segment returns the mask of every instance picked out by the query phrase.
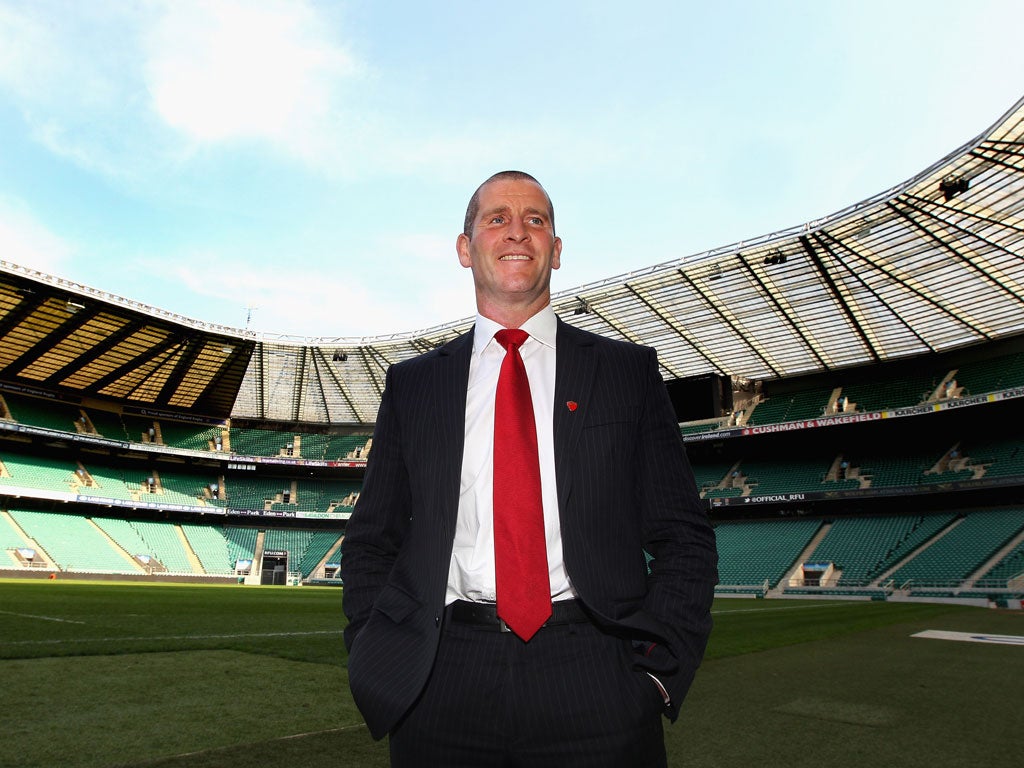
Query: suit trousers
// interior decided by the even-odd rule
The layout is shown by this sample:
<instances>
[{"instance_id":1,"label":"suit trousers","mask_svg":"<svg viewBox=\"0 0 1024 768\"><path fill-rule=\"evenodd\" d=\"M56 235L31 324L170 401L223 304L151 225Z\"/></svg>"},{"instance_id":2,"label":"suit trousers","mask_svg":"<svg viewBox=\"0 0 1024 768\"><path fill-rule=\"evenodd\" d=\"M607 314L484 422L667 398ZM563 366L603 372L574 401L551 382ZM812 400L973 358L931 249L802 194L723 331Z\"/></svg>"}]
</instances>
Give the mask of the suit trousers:
<instances>
[{"instance_id":1,"label":"suit trousers","mask_svg":"<svg viewBox=\"0 0 1024 768\"><path fill-rule=\"evenodd\" d=\"M589 622L543 626L529 642L491 627L453 622L446 617L435 663L423 693L390 734L392 768L665 768L666 760L662 722L663 698L649 675L633 667L633 652L627 640L607 634Z\"/></svg>"}]
</instances>

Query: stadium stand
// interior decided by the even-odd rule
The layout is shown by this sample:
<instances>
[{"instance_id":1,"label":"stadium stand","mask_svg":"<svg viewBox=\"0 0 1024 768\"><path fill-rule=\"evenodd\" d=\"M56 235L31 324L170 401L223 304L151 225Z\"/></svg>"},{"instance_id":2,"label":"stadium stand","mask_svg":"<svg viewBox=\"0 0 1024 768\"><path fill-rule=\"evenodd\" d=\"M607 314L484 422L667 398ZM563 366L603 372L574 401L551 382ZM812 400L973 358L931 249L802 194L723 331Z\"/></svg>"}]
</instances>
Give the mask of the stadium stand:
<instances>
[{"instance_id":1,"label":"stadium stand","mask_svg":"<svg viewBox=\"0 0 1024 768\"><path fill-rule=\"evenodd\" d=\"M853 457L852 462L860 467L860 474L870 481L871 487L876 488L886 487L891 488L913 486L926 483L939 481L943 478L929 477L926 473L937 464L945 453L945 449L939 449L927 452L919 451L911 453L905 448L898 446L876 447L870 456Z\"/></svg>"},{"instance_id":2,"label":"stadium stand","mask_svg":"<svg viewBox=\"0 0 1024 768\"><path fill-rule=\"evenodd\" d=\"M176 573L189 574L201 572L201 567L197 568L193 561L195 557L177 525L165 522L142 520L135 520L132 524L138 531L140 537L149 545L149 550L163 565L168 571Z\"/></svg>"},{"instance_id":3,"label":"stadium stand","mask_svg":"<svg viewBox=\"0 0 1024 768\"><path fill-rule=\"evenodd\" d=\"M118 548L100 528L96 526L87 517L72 513L62 513L10 508L9 513L19 526L41 546L50 558L61 570L69 572L115 574L135 574L143 572L141 567L126 553Z\"/></svg>"},{"instance_id":4,"label":"stadium stand","mask_svg":"<svg viewBox=\"0 0 1024 768\"><path fill-rule=\"evenodd\" d=\"M305 552L299 563L299 569L304 577L310 577L314 569L320 562L336 545L341 537L337 531L316 531L313 535Z\"/></svg>"},{"instance_id":5,"label":"stadium stand","mask_svg":"<svg viewBox=\"0 0 1024 768\"><path fill-rule=\"evenodd\" d=\"M946 535L938 538L893 572L892 577L898 588L908 584L925 588L933 586L944 587L957 584L969 577L1006 542L1024 529L1024 509L1013 508L1001 510L977 510L966 513L959 523L947 529Z\"/></svg>"},{"instance_id":6,"label":"stadium stand","mask_svg":"<svg viewBox=\"0 0 1024 768\"><path fill-rule=\"evenodd\" d=\"M833 388L826 387L797 392L787 395L773 396L759 403L749 413L746 423L750 425L760 425L821 417L825 414Z\"/></svg>"},{"instance_id":7,"label":"stadium stand","mask_svg":"<svg viewBox=\"0 0 1024 768\"><path fill-rule=\"evenodd\" d=\"M138 494L134 495L125 482L123 472L94 464L86 469L88 476L91 480L86 486L80 489L80 493L96 496L131 501L137 498Z\"/></svg>"},{"instance_id":8,"label":"stadium stand","mask_svg":"<svg viewBox=\"0 0 1024 768\"><path fill-rule=\"evenodd\" d=\"M264 456L288 456L301 457L301 449L296 450L296 443L301 444L302 438L295 434L263 429L240 429L232 427L230 434L232 451L239 455Z\"/></svg>"},{"instance_id":9,"label":"stadium stand","mask_svg":"<svg viewBox=\"0 0 1024 768\"><path fill-rule=\"evenodd\" d=\"M112 440L124 440L129 439L119 414L99 409L90 408L82 411L93 429L92 433Z\"/></svg>"},{"instance_id":10,"label":"stadium stand","mask_svg":"<svg viewBox=\"0 0 1024 768\"><path fill-rule=\"evenodd\" d=\"M245 555L232 556L232 548L229 540L226 536L226 532L214 526L184 522L179 526L196 556L199 560L205 573L212 574L228 575L235 572L235 562L239 559L251 559L254 555L254 551L248 551ZM252 538L255 545L255 530Z\"/></svg>"},{"instance_id":11,"label":"stadium stand","mask_svg":"<svg viewBox=\"0 0 1024 768\"><path fill-rule=\"evenodd\" d=\"M222 531L228 549L229 561L233 567L238 560L252 559L255 555L258 535L258 530L254 528L226 525Z\"/></svg>"},{"instance_id":12,"label":"stadium stand","mask_svg":"<svg viewBox=\"0 0 1024 768\"><path fill-rule=\"evenodd\" d=\"M370 435L364 434L354 434L352 435L332 435L330 441L325 450L325 459L330 460L337 460L348 459L355 460L367 458L371 441Z\"/></svg>"},{"instance_id":13,"label":"stadium stand","mask_svg":"<svg viewBox=\"0 0 1024 768\"><path fill-rule=\"evenodd\" d=\"M0 486L6 485L27 488L34 488L45 491L70 492L81 485L82 480L75 463L65 458L46 458L34 456L23 456L7 450L0 454L0 461L5 469L0 475Z\"/></svg>"},{"instance_id":14,"label":"stadium stand","mask_svg":"<svg viewBox=\"0 0 1024 768\"><path fill-rule=\"evenodd\" d=\"M966 443L964 451L965 455L969 457L973 466L980 466L983 470L983 476L990 479L1019 477L1024 475L1024 439L1015 437L1004 438L978 439Z\"/></svg>"},{"instance_id":15,"label":"stadium stand","mask_svg":"<svg viewBox=\"0 0 1024 768\"><path fill-rule=\"evenodd\" d=\"M18 549L30 546L10 519L8 514L4 513L0 515L0 550L4 551L6 555L0 556L0 568L13 568L22 566L23 562L16 554Z\"/></svg>"},{"instance_id":16,"label":"stadium stand","mask_svg":"<svg viewBox=\"0 0 1024 768\"><path fill-rule=\"evenodd\" d=\"M681 425L681 434L688 435L700 434L713 431L721 427L724 419L717 419L713 421L694 423L685 423Z\"/></svg>"},{"instance_id":17,"label":"stadium stand","mask_svg":"<svg viewBox=\"0 0 1024 768\"><path fill-rule=\"evenodd\" d=\"M863 586L873 580L935 535L952 520L952 515L935 514L931 515L905 515L881 517L849 518L835 520L822 540L807 559L819 563L832 562L840 573L835 581L837 585Z\"/></svg>"},{"instance_id":18,"label":"stadium stand","mask_svg":"<svg viewBox=\"0 0 1024 768\"><path fill-rule=\"evenodd\" d=\"M1017 352L998 356L988 360L970 362L962 364L955 372L957 382L965 395L979 395L1024 386L1024 352Z\"/></svg>"},{"instance_id":19,"label":"stadium stand","mask_svg":"<svg viewBox=\"0 0 1024 768\"><path fill-rule=\"evenodd\" d=\"M304 577L309 577L313 569L337 542L340 534L336 531L288 530L272 529L267 531L265 545L267 549L288 551L291 570L300 571Z\"/></svg>"},{"instance_id":20,"label":"stadium stand","mask_svg":"<svg viewBox=\"0 0 1024 768\"><path fill-rule=\"evenodd\" d=\"M217 477L205 476L199 476L162 470L157 473L164 497L173 503L179 503L185 505L206 505L203 489L217 484Z\"/></svg>"},{"instance_id":21,"label":"stadium stand","mask_svg":"<svg viewBox=\"0 0 1024 768\"><path fill-rule=\"evenodd\" d=\"M152 549L142 538L137 528L128 520L111 517L94 517L92 522L100 528L125 551L133 555L140 554L152 554Z\"/></svg>"},{"instance_id":22,"label":"stadium stand","mask_svg":"<svg viewBox=\"0 0 1024 768\"><path fill-rule=\"evenodd\" d=\"M1009 587L1011 581L1019 581L1024 579L1024 540L1016 545L1013 549L994 566L982 575L981 580L999 587Z\"/></svg>"},{"instance_id":23,"label":"stadium stand","mask_svg":"<svg viewBox=\"0 0 1024 768\"><path fill-rule=\"evenodd\" d=\"M751 493L762 495L781 494L820 490L831 461L831 456L820 459L794 459L769 461L745 460L740 464L740 471L745 479L745 486L751 489Z\"/></svg>"},{"instance_id":24,"label":"stadium stand","mask_svg":"<svg viewBox=\"0 0 1024 768\"><path fill-rule=\"evenodd\" d=\"M731 478L730 474L735 462L731 461L711 461L692 464L697 488L703 491L709 491L716 488L727 486Z\"/></svg>"},{"instance_id":25,"label":"stadium stand","mask_svg":"<svg viewBox=\"0 0 1024 768\"><path fill-rule=\"evenodd\" d=\"M771 521L731 522L718 524L715 528L719 550L720 592L736 588L749 591L766 581L770 589L777 585L818 531L821 525L819 519L781 522Z\"/></svg>"},{"instance_id":26,"label":"stadium stand","mask_svg":"<svg viewBox=\"0 0 1024 768\"><path fill-rule=\"evenodd\" d=\"M194 425L177 423L166 420L152 422L144 431L136 432L140 436L144 435L148 436L148 429L152 428L154 433L150 440L167 446L198 451L213 451L218 450L217 446L222 444L222 429L218 427L198 427Z\"/></svg>"},{"instance_id":27,"label":"stadium stand","mask_svg":"<svg viewBox=\"0 0 1024 768\"><path fill-rule=\"evenodd\" d=\"M886 381L876 381L869 383L854 383L842 387L842 396L856 404L858 411L871 412L914 406L928 401L940 381L935 375L927 372L919 375L901 377Z\"/></svg>"},{"instance_id":28,"label":"stadium stand","mask_svg":"<svg viewBox=\"0 0 1024 768\"><path fill-rule=\"evenodd\" d=\"M1024 386L1024 351L996 356L990 360L974 360L958 364L958 368L936 362L922 375L901 377L889 382L884 378L862 382L845 383L840 376L832 377L827 385L811 386L782 394L772 394L757 401L746 409L744 423L750 426L761 426L799 420L815 419L832 414L878 412L975 395L981 395ZM698 425L682 424L683 434L695 434L717 428L718 424L703 423Z\"/></svg>"},{"instance_id":29,"label":"stadium stand","mask_svg":"<svg viewBox=\"0 0 1024 768\"><path fill-rule=\"evenodd\" d=\"M291 488L291 480L276 478L256 478L239 476L226 478L226 491L228 495L229 506L234 509L263 509L276 502L283 503L286 490L290 498Z\"/></svg>"},{"instance_id":30,"label":"stadium stand","mask_svg":"<svg viewBox=\"0 0 1024 768\"><path fill-rule=\"evenodd\" d=\"M64 431L73 433L81 431L82 415L78 407L60 402L7 394L5 396L12 418L17 422L59 431Z\"/></svg>"},{"instance_id":31,"label":"stadium stand","mask_svg":"<svg viewBox=\"0 0 1024 768\"><path fill-rule=\"evenodd\" d=\"M321 433L238 427L209 426L163 418L156 419L93 408L85 409L75 405L7 394L3 402L10 402L11 419L16 422L73 434L85 434L117 441L126 441L203 452L230 453L241 456L287 457L329 461L366 459L372 436L367 433L338 435Z\"/></svg>"}]
</instances>

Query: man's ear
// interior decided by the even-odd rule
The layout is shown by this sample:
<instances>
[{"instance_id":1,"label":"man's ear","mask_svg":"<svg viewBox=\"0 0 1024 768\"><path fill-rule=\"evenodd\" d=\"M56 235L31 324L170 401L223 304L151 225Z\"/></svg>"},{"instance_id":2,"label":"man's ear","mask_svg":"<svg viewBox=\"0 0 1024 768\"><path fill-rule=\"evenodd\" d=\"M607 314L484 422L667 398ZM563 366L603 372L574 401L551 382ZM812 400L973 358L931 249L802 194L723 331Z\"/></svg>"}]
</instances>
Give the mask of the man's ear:
<instances>
[{"instance_id":1,"label":"man's ear","mask_svg":"<svg viewBox=\"0 0 1024 768\"><path fill-rule=\"evenodd\" d=\"M551 263L551 267L556 270L560 268L560 256L562 248L562 242L559 237L555 237L553 244L553 253Z\"/></svg>"},{"instance_id":2,"label":"man's ear","mask_svg":"<svg viewBox=\"0 0 1024 768\"><path fill-rule=\"evenodd\" d=\"M456 248L460 264L466 268L472 268L472 259L470 251L470 239L466 234L462 233L457 237Z\"/></svg>"}]
</instances>

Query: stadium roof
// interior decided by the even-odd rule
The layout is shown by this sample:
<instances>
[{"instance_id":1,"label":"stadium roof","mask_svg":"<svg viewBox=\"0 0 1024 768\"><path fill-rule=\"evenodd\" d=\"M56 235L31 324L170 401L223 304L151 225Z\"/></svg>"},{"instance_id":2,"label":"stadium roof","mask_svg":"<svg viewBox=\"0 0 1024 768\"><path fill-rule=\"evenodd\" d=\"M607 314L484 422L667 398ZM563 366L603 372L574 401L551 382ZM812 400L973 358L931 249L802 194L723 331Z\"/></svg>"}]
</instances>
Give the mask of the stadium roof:
<instances>
[{"instance_id":1,"label":"stadium roof","mask_svg":"<svg viewBox=\"0 0 1024 768\"><path fill-rule=\"evenodd\" d=\"M666 380L713 374L756 380L791 377L954 349L1023 332L1024 324L1024 98L993 127L906 182L834 214L796 227L557 293L552 304L561 318L584 329L656 347ZM388 366L442 344L470 327L471 317L418 332L366 338L303 338L255 333L194 321L0 260L0 381L83 396L107 397L153 407L187 409L212 416L339 424L373 423Z\"/></svg>"},{"instance_id":2,"label":"stadium roof","mask_svg":"<svg viewBox=\"0 0 1024 768\"><path fill-rule=\"evenodd\" d=\"M89 396L215 415L229 413L250 358L254 343L226 334L199 331L145 306L111 301L114 297L72 283L0 262L0 383L29 392L60 392L69 397Z\"/></svg>"}]
</instances>

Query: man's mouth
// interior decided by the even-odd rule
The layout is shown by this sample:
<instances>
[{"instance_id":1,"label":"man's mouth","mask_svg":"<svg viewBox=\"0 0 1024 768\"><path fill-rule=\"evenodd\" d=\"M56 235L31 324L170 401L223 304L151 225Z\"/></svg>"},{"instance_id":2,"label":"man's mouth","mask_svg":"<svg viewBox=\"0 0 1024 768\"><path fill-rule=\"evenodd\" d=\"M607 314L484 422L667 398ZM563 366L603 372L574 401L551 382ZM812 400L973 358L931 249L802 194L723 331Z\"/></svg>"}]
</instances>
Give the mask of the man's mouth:
<instances>
[{"instance_id":1,"label":"man's mouth","mask_svg":"<svg viewBox=\"0 0 1024 768\"><path fill-rule=\"evenodd\" d=\"M507 254L500 257L499 261L531 260L531 257L525 254Z\"/></svg>"}]
</instances>

